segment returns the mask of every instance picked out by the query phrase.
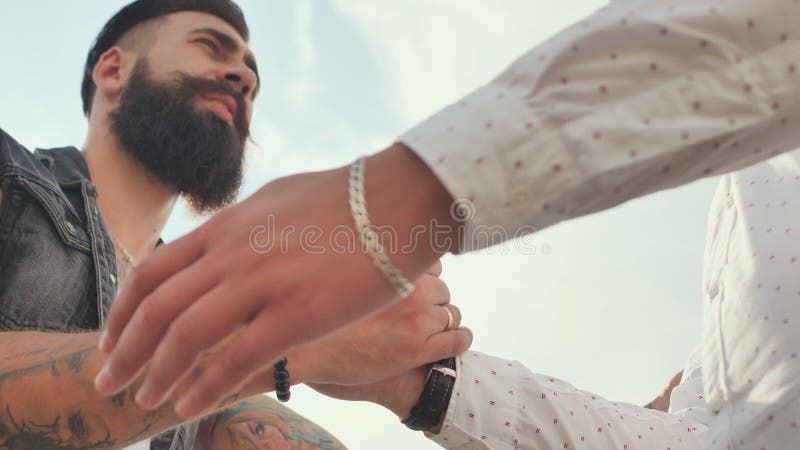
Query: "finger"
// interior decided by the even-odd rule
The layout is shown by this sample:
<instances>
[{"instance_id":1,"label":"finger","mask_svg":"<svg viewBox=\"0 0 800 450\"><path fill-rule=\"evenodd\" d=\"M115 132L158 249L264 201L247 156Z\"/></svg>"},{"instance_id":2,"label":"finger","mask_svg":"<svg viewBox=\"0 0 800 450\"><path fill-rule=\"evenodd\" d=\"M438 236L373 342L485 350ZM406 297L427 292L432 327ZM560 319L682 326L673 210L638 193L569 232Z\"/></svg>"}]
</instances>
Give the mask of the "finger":
<instances>
[{"instance_id":1,"label":"finger","mask_svg":"<svg viewBox=\"0 0 800 450\"><path fill-rule=\"evenodd\" d=\"M413 298L432 304L439 305L449 303L451 295L447 284L440 279L429 275L423 275L417 282L415 291L412 295Z\"/></svg>"},{"instance_id":2,"label":"finger","mask_svg":"<svg viewBox=\"0 0 800 450\"><path fill-rule=\"evenodd\" d=\"M460 310L457 306L450 304L441 305L444 315L444 326L440 329L445 330L452 330L456 329L460 327L462 317Z\"/></svg>"},{"instance_id":3,"label":"finger","mask_svg":"<svg viewBox=\"0 0 800 450\"><path fill-rule=\"evenodd\" d=\"M435 277L439 277L441 275L443 268L442 264L440 259L434 262L426 271L426 273Z\"/></svg>"},{"instance_id":4,"label":"finger","mask_svg":"<svg viewBox=\"0 0 800 450\"><path fill-rule=\"evenodd\" d=\"M172 323L195 300L214 287L213 269L204 267L202 260L193 264L164 283L142 301L133 313L119 338L114 350L95 380L95 386L101 394L113 394L128 386L148 361Z\"/></svg>"},{"instance_id":5,"label":"finger","mask_svg":"<svg viewBox=\"0 0 800 450\"><path fill-rule=\"evenodd\" d=\"M101 351L109 353L114 349L122 332L142 300L167 279L184 268L190 265L203 255L203 247L194 232L179 239L172 243L158 248L151 257L142 262L134 269L114 303L108 315L106 322L106 328L102 334L99 346Z\"/></svg>"},{"instance_id":6,"label":"finger","mask_svg":"<svg viewBox=\"0 0 800 450\"><path fill-rule=\"evenodd\" d=\"M459 355L468 350L472 343L473 339L473 335L470 329L465 327L461 327L457 329L443 332L430 337L426 349L427 360L431 362Z\"/></svg>"},{"instance_id":7,"label":"finger","mask_svg":"<svg viewBox=\"0 0 800 450\"><path fill-rule=\"evenodd\" d=\"M202 375L178 401L175 407L175 414L187 420L195 418L205 411L217 405L220 401L239 389L256 370L278 359L278 353L289 347L288 337L297 337L298 333L295 325L290 333L290 326L301 322L290 320L295 314L284 313L284 309L274 308L270 311L262 311L256 318L243 328L239 334L211 361Z\"/></svg>"},{"instance_id":8,"label":"finger","mask_svg":"<svg viewBox=\"0 0 800 450\"><path fill-rule=\"evenodd\" d=\"M141 388L137 394L136 400L142 408L152 409L161 405L169 396L181 380L190 370L200 353L210 348L230 335L258 311L259 306L256 301L249 301L244 293L256 291L233 283L218 286L193 304L170 325L154 354ZM220 302L225 298L238 299L234 302Z\"/></svg>"}]
</instances>

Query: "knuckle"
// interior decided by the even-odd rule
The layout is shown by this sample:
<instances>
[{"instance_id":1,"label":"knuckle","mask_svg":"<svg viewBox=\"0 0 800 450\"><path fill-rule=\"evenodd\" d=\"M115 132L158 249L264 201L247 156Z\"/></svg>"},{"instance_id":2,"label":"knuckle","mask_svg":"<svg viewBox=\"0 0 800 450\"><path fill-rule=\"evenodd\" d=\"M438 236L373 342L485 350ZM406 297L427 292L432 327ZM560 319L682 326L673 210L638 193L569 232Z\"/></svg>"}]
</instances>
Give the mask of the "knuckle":
<instances>
[{"instance_id":1,"label":"knuckle","mask_svg":"<svg viewBox=\"0 0 800 450\"><path fill-rule=\"evenodd\" d=\"M153 326L155 324L160 323L161 315L156 300L152 297L148 297L138 306L137 311L141 321L149 327Z\"/></svg>"},{"instance_id":2,"label":"knuckle","mask_svg":"<svg viewBox=\"0 0 800 450\"><path fill-rule=\"evenodd\" d=\"M450 298L450 294L448 286L441 279L431 276L424 276L418 280L416 287L414 296L418 299L427 302L434 302L442 300L448 301Z\"/></svg>"},{"instance_id":3,"label":"knuckle","mask_svg":"<svg viewBox=\"0 0 800 450\"><path fill-rule=\"evenodd\" d=\"M179 319L170 325L167 338L174 343L176 347L186 350L194 347L195 343L195 327L191 326L187 321Z\"/></svg>"},{"instance_id":4,"label":"knuckle","mask_svg":"<svg viewBox=\"0 0 800 450\"><path fill-rule=\"evenodd\" d=\"M250 358L238 351L232 349L223 353L220 362L221 366L220 368L226 373L232 375L237 378L242 374L246 373L249 364Z\"/></svg>"},{"instance_id":5,"label":"knuckle","mask_svg":"<svg viewBox=\"0 0 800 450\"><path fill-rule=\"evenodd\" d=\"M414 293L413 292L412 297L421 298L426 298L430 296L431 287L434 282L435 278L431 276L427 275L423 275L416 281Z\"/></svg>"},{"instance_id":6,"label":"knuckle","mask_svg":"<svg viewBox=\"0 0 800 450\"><path fill-rule=\"evenodd\" d=\"M449 286L443 281L437 278L438 283L440 291L439 292L440 298L449 302L451 298L451 292L450 294Z\"/></svg>"}]
</instances>

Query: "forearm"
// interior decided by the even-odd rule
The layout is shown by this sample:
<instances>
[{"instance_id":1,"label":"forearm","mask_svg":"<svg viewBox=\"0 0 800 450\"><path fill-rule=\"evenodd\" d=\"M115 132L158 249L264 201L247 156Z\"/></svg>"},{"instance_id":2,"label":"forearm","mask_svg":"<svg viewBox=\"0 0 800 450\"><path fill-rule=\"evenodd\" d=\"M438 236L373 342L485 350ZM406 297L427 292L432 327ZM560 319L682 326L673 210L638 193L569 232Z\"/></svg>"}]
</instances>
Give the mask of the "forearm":
<instances>
[{"instance_id":1,"label":"forearm","mask_svg":"<svg viewBox=\"0 0 800 450\"><path fill-rule=\"evenodd\" d=\"M658 410L664 412L668 412L670 407L670 397L673 390L681 381L683 375L683 371L680 371L672 377L662 393L653 400L644 406L645 408Z\"/></svg>"},{"instance_id":2,"label":"forearm","mask_svg":"<svg viewBox=\"0 0 800 450\"><path fill-rule=\"evenodd\" d=\"M714 0L681 0L664 9L662 2L611 2L608 6L525 53L494 81L470 94L405 133L400 139L422 157L455 198L471 198L474 215L467 223L460 251L471 251L543 229L556 223L612 207L625 201L705 177L733 171L798 147L791 125L800 119L800 96L795 58L799 42L780 32L793 3L775 0L726 2L724 9Z\"/></svg>"},{"instance_id":3,"label":"forearm","mask_svg":"<svg viewBox=\"0 0 800 450\"><path fill-rule=\"evenodd\" d=\"M201 422L194 450L229 450L257 448L323 449L330 450L346 448L334 436L319 426L267 396L261 395L246 399L227 409L207 418Z\"/></svg>"},{"instance_id":4,"label":"forearm","mask_svg":"<svg viewBox=\"0 0 800 450\"><path fill-rule=\"evenodd\" d=\"M3 357L0 367L0 440L6 448L34 449L49 448L120 448L178 425L183 421L173 413L171 401L154 411L141 410L133 400L137 384L112 397L100 396L94 388L93 379L105 360L105 355L96 350L98 333L67 334L28 332L0 333L0 353ZM239 395L248 396L268 388L249 384ZM181 391L193 380L190 375L175 394Z\"/></svg>"},{"instance_id":5,"label":"forearm","mask_svg":"<svg viewBox=\"0 0 800 450\"><path fill-rule=\"evenodd\" d=\"M430 437L446 448L472 448L476 443L481 446L475 448L502 448L513 447L515 443L533 449L570 448L587 445L592 448L640 448L702 448L707 427L700 422L621 402L608 401L598 395L578 389L556 378L535 374L516 361L508 361L470 351L461 356L457 368L457 380L440 433ZM403 393L386 391L385 395L399 401ZM384 399L381 404L388 407L392 403ZM396 409L396 414L401 415L403 411Z\"/></svg>"},{"instance_id":6,"label":"forearm","mask_svg":"<svg viewBox=\"0 0 800 450\"><path fill-rule=\"evenodd\" d=\"M453 213L453 198L443 184L417 154L404 144L399 142L368 159L365 176L365 193L370 216L379 233L389 230L394 241L384 245L392 260L409 279L415 279L443 254L457 248L461 223L457 220L462 212Z\"/></svg>"}]
</instances>

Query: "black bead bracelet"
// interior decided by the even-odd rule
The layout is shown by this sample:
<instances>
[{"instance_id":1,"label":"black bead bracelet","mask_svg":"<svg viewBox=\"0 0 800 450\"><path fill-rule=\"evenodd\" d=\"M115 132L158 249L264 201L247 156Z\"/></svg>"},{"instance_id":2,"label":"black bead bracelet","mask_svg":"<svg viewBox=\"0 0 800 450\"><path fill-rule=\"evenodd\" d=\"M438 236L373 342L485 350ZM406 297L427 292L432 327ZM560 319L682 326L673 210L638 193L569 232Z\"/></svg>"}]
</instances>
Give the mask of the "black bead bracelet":
<instances>
[{"instance_id":1,"label":"black bead bracelet","mask_svg":"<svg viewBox=\"0 0 800 450\"><path fill-rule=\"evenodd\" d=\"M283 357L274 364L274 371L275 387L277 398L282 402L287 402L290 398L290 385L289 378L290 374L286 368L288 361L286 357Z\"/></svg>"}]
</instances>

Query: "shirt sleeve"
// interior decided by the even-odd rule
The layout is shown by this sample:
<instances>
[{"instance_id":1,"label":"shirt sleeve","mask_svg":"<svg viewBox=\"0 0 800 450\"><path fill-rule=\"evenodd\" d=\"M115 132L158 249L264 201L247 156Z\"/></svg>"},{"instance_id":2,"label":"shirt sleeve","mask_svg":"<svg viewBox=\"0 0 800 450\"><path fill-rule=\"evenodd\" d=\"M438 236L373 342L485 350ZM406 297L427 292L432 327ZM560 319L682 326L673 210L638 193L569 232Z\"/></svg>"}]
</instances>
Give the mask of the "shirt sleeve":
<instances>
[{"instance_id":1,"label":"shirt sleeve","mask_svg":"<svg viewBox=\"0 0 800 450\"><path fill-rule=\"evenodd\" d=\"M633 198L705 177L732 171L795 148L800 140L800 35L793 21L800 13L800 2L789 0L681 0L673 1L617 0L520 57L496 79L405 132L399 139L419 155L461 205L454 209L466 224L458 251L470 251L539 230L564 220L604 209Z\"/></svg>"},{"instance_id":2,"label":"shirt sleeve","mask_svg":"<svg viewBox=\"0 0 800 450\"><path fill-rule=\"evenodd\" d=\"M548 376L534 374L518 362L505 360L471 351L459 357L457 363L457 380L440 434L428 436L445 449L571 449L577 448L630 449L638 448L699 450L704 448L707 425L681 415L673 415L625 403L608 401L597 395L577 389L564 381Z\"/></svg>"}]
</instances>

